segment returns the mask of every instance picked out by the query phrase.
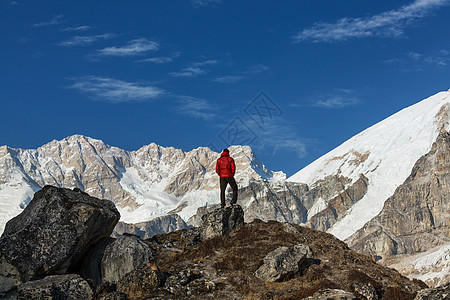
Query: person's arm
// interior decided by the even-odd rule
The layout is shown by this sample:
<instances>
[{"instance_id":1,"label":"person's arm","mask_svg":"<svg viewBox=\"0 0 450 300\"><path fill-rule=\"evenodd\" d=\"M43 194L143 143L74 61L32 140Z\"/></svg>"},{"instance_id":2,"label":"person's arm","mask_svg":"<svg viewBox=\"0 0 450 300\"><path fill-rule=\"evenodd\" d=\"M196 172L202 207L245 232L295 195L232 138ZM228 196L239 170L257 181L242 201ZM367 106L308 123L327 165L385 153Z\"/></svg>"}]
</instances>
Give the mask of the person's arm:
<instances>
[{"instance_id":1,"label":"person's arm","mask_svg":"<svg viewBox=\"0 0 450 300\"><path fill-rule=\"evenodd\" d=\"M235 174L235 169L236 169L234 160L235 159L231 158L231 170L233 177Z\"/></svg>"},{"instance_id":2,"label":"person's arm","mask_svg":"<svg viewBox=\"0 0 450 300\"><path fill-rule=\"evenodd\" d=\"M219 172L219 160L217 160L216 165L216 172L219 176L220 175Z\"/></svg>"}]
</instances>

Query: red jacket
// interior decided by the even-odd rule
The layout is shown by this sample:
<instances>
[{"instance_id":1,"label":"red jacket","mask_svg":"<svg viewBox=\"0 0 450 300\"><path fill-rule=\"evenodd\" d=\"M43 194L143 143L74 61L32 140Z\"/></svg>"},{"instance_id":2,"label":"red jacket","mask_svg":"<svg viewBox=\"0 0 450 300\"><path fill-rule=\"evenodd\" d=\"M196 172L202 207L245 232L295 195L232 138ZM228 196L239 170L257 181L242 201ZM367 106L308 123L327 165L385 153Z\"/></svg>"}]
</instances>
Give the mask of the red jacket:
<instances>
[{"instance_id":1,"label":"red jacket","mask_svg":"<svg viewBox=\"0 0 450 300\"><path fill-rule=\"evenodd\" d=\"M221 177L233 177L235 173L235 166L234 159L230 157L228 153L224 151L223 153L222 151L221 157L217 160L216 167L216 173Z\"/></svg>"}]
</instances>

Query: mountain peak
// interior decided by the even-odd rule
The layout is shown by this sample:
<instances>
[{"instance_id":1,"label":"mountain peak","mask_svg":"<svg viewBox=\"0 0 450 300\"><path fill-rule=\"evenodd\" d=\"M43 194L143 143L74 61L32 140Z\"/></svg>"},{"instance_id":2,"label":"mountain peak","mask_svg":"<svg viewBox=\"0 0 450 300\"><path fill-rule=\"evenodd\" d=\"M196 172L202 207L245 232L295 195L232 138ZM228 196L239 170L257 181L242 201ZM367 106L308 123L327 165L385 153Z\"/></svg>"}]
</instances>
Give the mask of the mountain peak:
<instances>
[{"instance_id":1,"label":"mountain peak","mask_svg":"<svg viewBox=\"0 0 450 300\"><path fill-rule=\"evenodd\" d=\"M349 179L353 183L357 181L361 174L368 178L368 187L366 195L357 203L353 206L351 212L335 224L329 231L341 239L345 239L359 229L381 211L385 202L394 192L397 186L403 183L409 175L414 164L423 155L429 152L441 129L450 130L450 92L440 92L411 106L404 109L359 133L312 163L289 178L288 181L301 182L311 185L329 176L342 176Z\"/></svg>"}]
</instances>

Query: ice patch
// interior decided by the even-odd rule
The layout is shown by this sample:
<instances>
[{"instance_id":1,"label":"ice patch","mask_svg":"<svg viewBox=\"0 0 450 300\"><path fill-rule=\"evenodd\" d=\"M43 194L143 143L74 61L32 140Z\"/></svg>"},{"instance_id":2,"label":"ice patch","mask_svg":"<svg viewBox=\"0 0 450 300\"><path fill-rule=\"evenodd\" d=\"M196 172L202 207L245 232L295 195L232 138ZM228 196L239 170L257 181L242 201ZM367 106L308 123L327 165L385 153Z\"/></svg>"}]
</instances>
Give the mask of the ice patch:
<instances>
[{"instance_id":1,"label":"ice patch","mask_svg":"<svg viewBox=\"0 0 450 300\"><path fill-rule=\"evenodd\" d=\"M324 199L320 197L318 200L316 200L312 207L308 210L308 220L316 214L323 210L327 207L327 203Z\"/></svg>"},{"instance_id":2,"label":"ice patch","mask_svg":"<svg viewBox=\"0 0 450 300\"><path fill-rule=\"evenodd\" d=\"M140 205L138 208L124 207L117 207L121 215L121 221L128 223L135 223L148 221L162 215L176 207L180 200L176 197L168 194L164 190L164 182L154 183L149 182L142 179L135 168L128 168L123 172L121 174L122 176L119 182L123 189L134 197Z\"/></svg>"}]
</instances>

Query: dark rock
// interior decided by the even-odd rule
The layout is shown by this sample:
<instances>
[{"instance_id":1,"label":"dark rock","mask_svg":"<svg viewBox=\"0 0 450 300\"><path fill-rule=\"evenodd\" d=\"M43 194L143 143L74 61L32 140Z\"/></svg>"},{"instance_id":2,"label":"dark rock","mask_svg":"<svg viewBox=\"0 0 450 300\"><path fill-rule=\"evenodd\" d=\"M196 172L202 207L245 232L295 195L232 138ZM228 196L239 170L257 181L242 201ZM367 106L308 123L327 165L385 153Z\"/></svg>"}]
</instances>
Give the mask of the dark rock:
<instances>
[{"instance_id":1,"label":"dark rock","mask_svg":"<svg viewBox=\"0 0 450 300\"><path fill-rule=\"evenodd\" d=\"M418 292L417 297L416 295L415 300L437 300L450 299L450 283L446 284L446 285L434 288L426 289L423 290Z\"/></svg>"},{"instance_id":2,"label":"dark rock","mask_svg":"<svg viewBox=\"0 0 450 300\"><path fill-rule=\"evenodd\" d=\"M95 289L102 281L101 263L103 258L106 247L115 241L115 238L108 237L101 240L90 249L86 254L81 263L79 274L92 285Z\"/></svg>"},{"instance_id":3,"label":"dark rock","mask_svg":"<svg viewBox=\"0 0 450 300\"><path fill-rule=\"evenodd\" d=\"M117 284L117 291L126 294L129 298L133 299L138 298L143 298L149 293L157 289L162 285L162 278L161 273L158 268L154 265L149 265L142 268L134 270L123 277Z\"/></svg>"},{"instance_id":4,"label":"dark rock","mask_svg":"<svg viewBox=\"0 0 450 300\"><path fill-rule=\"evenodd\" d=\"M172 287L177 288L180 286L185 286L194 280L200 278L200 274L196 273L189 269L187 269L179 272L171 276L166 279L165 284L168 287Z\"/></svg>"},{"instance_id":5,"label":"dark rock","mask_svg":"<svg viewBox=\"0 0 450 300\"><path fill-rule=\"evenodd\" d=\"M92 299L93 294L91 289L87 282L78 275L74 274L70 274L68 275L58 275L48 276L40 280L30 281L23 284L18 287L18 300L52 299L77 299L81 300L85 299L87 300Z\"/></svg>"},{"instance_id":6,"label":"dark rock","mask_svg":"<svg viewBox=\"0 0 450 300\"><path fill-rule=\"evenodd\" d=\"M217 236L223 235L242 227L244 222L244 213L242 207L239 205L233 205L229 207L221 208L217 209L210 213L206 214L202 217L201 233L202 239L208 239Z\"/></svg>"},{"instance_id":7,"label":"dark rock","mask_svg":"<svg viewBox=\"0 0 450 300\"><path fill-rule=\"evenodd\" d=\"M102 281L117 282L126 274L147 264L152 256L152 252L149 246L137 236L123 235L118 238L112 243L106 247L102 260L101 266L102 274Z\"/></svg>"},{"instance_id":8,"label":"dark rock","mask_svg":"<svg viewBox=\"0 0 450 300\"><path fill-rule=\"evenodd\" d=\"M291 247L281 247L274 250L269 253L265 256L263 264L259 268L255 273L256 276L266 281L282 281L292 275L298 272L301 268L301 264L306 260L307 256L310 252L309 247L303 244L298 244Z\"/></svg>"},{"instance_id":9,"label":"dark rock","mask_svg":"<svg viewBox=\"0 0 450 300\"><path fill-rule=\"evenodd\" d=\"M356 293L364 297L364 299L369 300L377 300L378 298L378 296L375 287L371 284L369 283L365 283L355 282L353 285L355 292Z\"/></svg>"},{"instance_id":10,"label":"dark rock","mask_svg":"<svg viewBox=\"0 0 450 300\"><path fill-rule=\"evenodd\" d=\"M95 299L100 300L126 300L127 296L123 293L119 292L117 292L117 287L115 283L105 282L103 282L96 287L95 294Z\"/></svg>"},{"instance_id":11,"label":"dark rock","mask_svg":"<svg viewBox=\"0 0 450 300\"><path fill-rule=\"evenodd\" d=\"M11 277L15 283L18 279L22 282L41 278L47 275L65 273L76 265L90 248L101 239L109 236L120 217L114 203L108 200L100 200L80 191L74 191L46 185L42 190L38 191L30 203L21 214L12 219L7 223L0 241L0 266L5 264L10 268L0 275L0 285L3 289L0 294L6 292L5 288L11 288ZM15 274L18 270L20 278Z\"/></svg>"},{"instance_id":12,"label":"dark rock","mask_svg":"<svg viewBox=\"0 0 450 300\"><path fill-rule=\"evenodd\" d=\"M20 275L19 271L17 267L7 262L7 261L4 257L0 255L0 296L5 296L6 292L11 290L18 286L21 282Z\"/></svg>"},{"instance_id":13,"label":"dark rock","mask_svg":"<svg viewBox=\"0 0 450 300\"><path fill-rule=\"evenodd\" d=\"M313 294L314 295L303 299L306 300L322 300L326 299L333 300L359 300L356 296L351 293L347 292L343 290L335 289L325 289L317 292Z\"/></svg>"},{"instance_id":14,"label":"dark rock","mask_svg":"<svg viewBox=\"0 0 450 300\"><path fill-rule=\"evenodd\" d=\"M289 223L283 223L283 230L288 233L299 234L303 233L302 232L302 227L300 225Z\"/></svg>"},{"instance_id":15,"label":"dark rock","mask_svg":"<svg viewBox=\"0 0 450 300\"><path fill-rule=\"evenodd\" d=\"M189 245L189 246L193 245L197 245L201 240L201 235L202 231L200 228L196 227L195 228L191 228L184 231L181 234L182 239L185 245Z\"/></svg>"}]
</instances>

